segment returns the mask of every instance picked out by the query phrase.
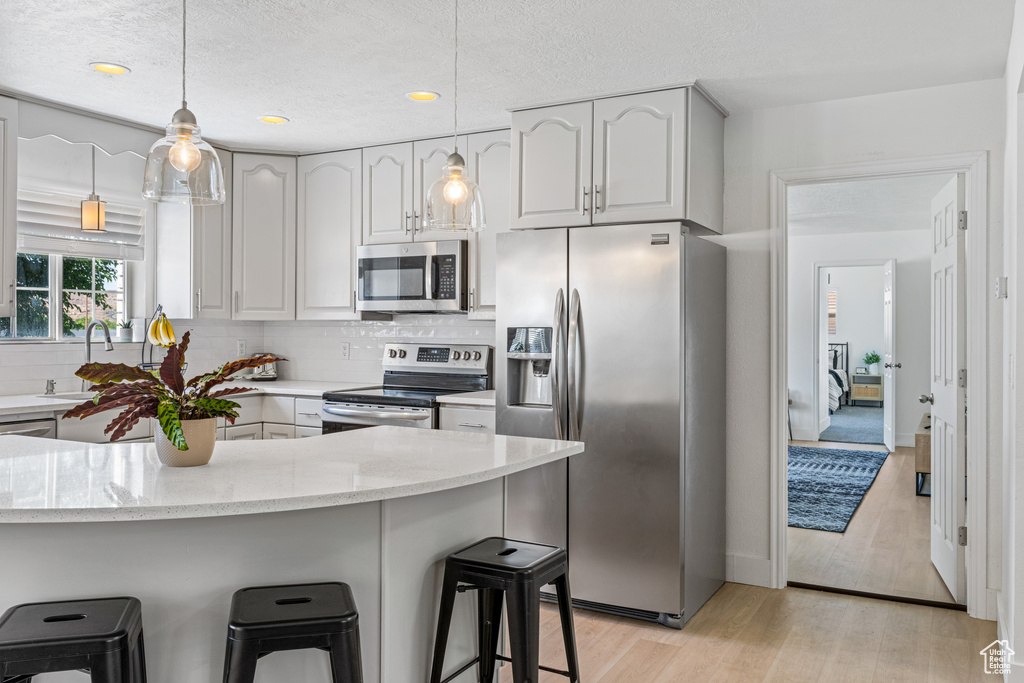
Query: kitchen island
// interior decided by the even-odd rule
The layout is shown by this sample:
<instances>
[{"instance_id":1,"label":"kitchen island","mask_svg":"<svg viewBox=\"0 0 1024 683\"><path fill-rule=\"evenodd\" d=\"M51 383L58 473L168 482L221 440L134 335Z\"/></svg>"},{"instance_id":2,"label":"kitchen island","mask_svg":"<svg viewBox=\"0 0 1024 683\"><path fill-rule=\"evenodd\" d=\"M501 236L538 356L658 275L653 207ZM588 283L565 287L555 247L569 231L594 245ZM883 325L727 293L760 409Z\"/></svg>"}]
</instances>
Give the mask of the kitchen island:
<instances>
[{"instance_id":1,"label":"kitchen island","mask_svg":"<svg viewBox=\"0 0 1024 683\"><path fill-rule=\"evenodd\" d=\"M292 441L219 442L209 466L177 469L160 467L152 444L87 444L20 437L0 438L0 610L18 603L98 596L133 595L142 601L150 683L214 683L220 680L231 593L244 586L338 580L351 584L359 610L365 681L424 681L428 674L444 556L480 538L504 533L504 476L583 452L582 443L468 433L378 427ZM318 651L279 652L260 661L256 681L329 681L327 655ZM447 669L451 672L474 655L475 599L462 596L453 626ZM51 682L78 681L80 674L52 674ZM456 680L474 681L472 669Z\"/></svg>"}]
</instances>

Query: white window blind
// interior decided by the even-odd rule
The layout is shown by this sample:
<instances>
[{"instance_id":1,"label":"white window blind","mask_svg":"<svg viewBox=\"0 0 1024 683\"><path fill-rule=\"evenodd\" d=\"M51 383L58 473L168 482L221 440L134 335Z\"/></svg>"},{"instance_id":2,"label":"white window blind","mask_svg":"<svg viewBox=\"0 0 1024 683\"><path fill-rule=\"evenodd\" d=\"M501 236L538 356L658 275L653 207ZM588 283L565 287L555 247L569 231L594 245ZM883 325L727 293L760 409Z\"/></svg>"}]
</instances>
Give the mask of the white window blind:
<instances>
[{"instance_id":1,"label":"white window blind","mask_svg":"<svg viewBox=\"0 0 1024 683\"><path fill-rule=\"evenodd\" d=\"M106 233L84 233L81 229L81 201L87 197L37 191L25 188L17 191L17 216L18 252L59 254L107 259L144 260L145 212L143 208L108 201L106 205Z\"/></svg>"}]
</instances>

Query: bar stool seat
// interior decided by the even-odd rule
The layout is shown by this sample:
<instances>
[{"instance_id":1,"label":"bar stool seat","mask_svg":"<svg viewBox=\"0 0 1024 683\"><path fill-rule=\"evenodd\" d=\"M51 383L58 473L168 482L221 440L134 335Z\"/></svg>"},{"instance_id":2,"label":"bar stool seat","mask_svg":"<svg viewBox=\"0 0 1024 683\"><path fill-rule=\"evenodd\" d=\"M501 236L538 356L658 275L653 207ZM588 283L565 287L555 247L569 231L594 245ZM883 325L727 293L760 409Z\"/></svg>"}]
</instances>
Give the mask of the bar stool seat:
<instances>
[{"instance_id":1,"label":"bar stool seat","mask_svg":"<svg viewBox=\"0 0 1024 683\"><path fill-rule=\"evenodd\" d=\"M314 648L327 651L330 655L333 683L363 683L358 626L358 614L350 587L340 582L323 583L242 588L233 595L229 622L224 674L224 683L253 683L258 659L277 651Z\"/></svg>"},{"instance_id":2,"label":"bar stool seat","mask_svg":"<svg viewBox=\"0 0 1024 683\"><path fill-rule=\"evenodd\" d=\"M132 597L120 597L24 604L9 608L0 619L0 681L7 683L30 681L34 675L63 671L88 670L93 683L146 683L144 645L140 601Z\"/></svg>"},{"instance_id":3,"label":"bar stool seat","mask_svg":"<svg viewBox=\"0 0 1024 683\"><path fill-rule=\"evenodd\" d=\"M438 683L451 680L475 664L479 662L479 680L484 683L493 683L496 660L512 662L514 683L536 683L541 670L565 675L573 683L580 681L569 586L567 552L562 548L495 537L491 537L453 553L446 558L441 601L430 682ZM478 613L479 653L476 658L442 681L443 664L456 594L467 590L479 590ZM564 671L539 665L539 637L540 589L546 584L555 584L568 669ZM508 601L507 612L511 658L497 655L503 599Z\"/></svg>"}]
</instances>

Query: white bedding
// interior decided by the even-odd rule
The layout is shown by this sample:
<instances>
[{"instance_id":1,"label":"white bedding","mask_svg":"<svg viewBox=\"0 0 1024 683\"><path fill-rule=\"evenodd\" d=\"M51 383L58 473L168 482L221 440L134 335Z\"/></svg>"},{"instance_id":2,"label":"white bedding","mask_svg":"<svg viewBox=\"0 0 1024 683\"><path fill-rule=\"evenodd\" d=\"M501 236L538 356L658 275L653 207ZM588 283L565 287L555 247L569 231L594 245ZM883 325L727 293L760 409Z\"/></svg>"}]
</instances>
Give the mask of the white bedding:
<instances>
[{"instance_id":1,"label":"white bedding","mask_svg":"<svg viewBox=\"0 0 1024 683\"><path fill-rule=\"evenodd\" d=\"M849 381L845 371L840 369L831 369L828 374L829 384L829 407L830 413L839 409L841 396L849 389Z\"/></svg>"}]
</instances>

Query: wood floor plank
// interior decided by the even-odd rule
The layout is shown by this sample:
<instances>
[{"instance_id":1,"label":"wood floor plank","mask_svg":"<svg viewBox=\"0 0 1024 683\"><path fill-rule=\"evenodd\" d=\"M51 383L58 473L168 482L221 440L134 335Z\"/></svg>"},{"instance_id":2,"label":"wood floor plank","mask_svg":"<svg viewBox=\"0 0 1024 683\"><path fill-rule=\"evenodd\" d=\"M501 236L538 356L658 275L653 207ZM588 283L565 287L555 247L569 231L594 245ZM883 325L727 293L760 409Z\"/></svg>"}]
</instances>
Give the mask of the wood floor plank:
<instances>
[{"instance_id":1,"label":"wood floor plank","mask_svg":"<svg viewBox=\"0 0 1024 683\"><path fill-rule=\"evenodd\" d=\"M881 646L890 605L882 600L858 599L852 600L837 634L835 647L831 648L818 680L830 683L860 683L872 679Z\"/></svg>"},{"instance_id":2,"label":"wood floor plank","mask_svg":"<svg viewBox=\"0 0 1024 683\"><path fill-rule=\"evenodd\" d=\"M846 613L851 603L847 596L823 593L813 598L816 607L794 623L772 664L764 680L776 682L802 680L815 680L824 667Z\"/></svg>"},{"instance_id":3,"label":"wood floor plank","mask_svg":"<svg viewBox=\"0 0 1024 683\"><path fill-rule=\"evenodd\" d=\"M599 679L599 683L648 683L660 674L669 664L678 652L679 647L642 639L632 645L629 649L603 677Z\"/></svg>"},{"instance_id":4,"label":"wood floor plank","mask_svg":"<svg viewBox=\"0 0 1024 683\"><path fill-rule=\"evenodd\" d=\"M939 609L893 602L890 606L877 663L872 681L900 681L908 683L916 681L927 681L930 673L931 639L931 610Z\"/></svg>"}]
</instances>

